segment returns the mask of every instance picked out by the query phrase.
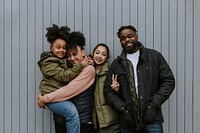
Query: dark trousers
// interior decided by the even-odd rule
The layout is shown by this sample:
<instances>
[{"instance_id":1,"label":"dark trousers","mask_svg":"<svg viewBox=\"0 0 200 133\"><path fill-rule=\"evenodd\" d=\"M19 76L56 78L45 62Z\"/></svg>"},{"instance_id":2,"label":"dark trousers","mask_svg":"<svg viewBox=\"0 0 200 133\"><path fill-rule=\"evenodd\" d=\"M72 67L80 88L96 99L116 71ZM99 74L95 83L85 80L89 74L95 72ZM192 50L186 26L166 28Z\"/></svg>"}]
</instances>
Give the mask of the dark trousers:
<instances>
[{"instance_id":1,"label":"dark trousers","mask_svg":"<svg viewBox=\"0 0 200 133\"><path fill-rule=\"evenodd\" d=\"M67 133L65 122L65 119L63 117L56 114L53 114L54 118L53 116L54 120L55 128L55 133Z\"/></svg>"},{"instance_id":2,"label":"dark trousers","mask_svg":"<svg viewBox=\"0 0 200 133\"><path fill-rule=\"evenodd\" d=\"M65 119L61 116L54 114L54 119L55 129L55 133L67 133L67 132L65 124ZM94 133L94 129L92 124L87 124L81 123L81 133Z\"/></svg>"}]
</instances>

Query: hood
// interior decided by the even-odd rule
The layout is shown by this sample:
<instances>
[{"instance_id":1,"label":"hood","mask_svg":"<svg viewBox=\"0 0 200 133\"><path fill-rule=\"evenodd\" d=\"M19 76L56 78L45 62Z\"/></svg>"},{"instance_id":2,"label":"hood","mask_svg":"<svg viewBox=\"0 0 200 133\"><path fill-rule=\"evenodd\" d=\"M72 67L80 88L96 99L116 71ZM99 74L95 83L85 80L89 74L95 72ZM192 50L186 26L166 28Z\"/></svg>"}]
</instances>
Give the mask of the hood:
<instances>
[{"instance_id":1,"label":"hood","mask_svg":"<svg viewBox=\"0 0 200 133\"><path fill-rule=\"evenodd\" d=\"M43 63L46 58L51 57L54 55L50 52L43 52L42 54L41 52L40 60L38 61L38 65L41 69Z\"/></svg>"}]
</instances>

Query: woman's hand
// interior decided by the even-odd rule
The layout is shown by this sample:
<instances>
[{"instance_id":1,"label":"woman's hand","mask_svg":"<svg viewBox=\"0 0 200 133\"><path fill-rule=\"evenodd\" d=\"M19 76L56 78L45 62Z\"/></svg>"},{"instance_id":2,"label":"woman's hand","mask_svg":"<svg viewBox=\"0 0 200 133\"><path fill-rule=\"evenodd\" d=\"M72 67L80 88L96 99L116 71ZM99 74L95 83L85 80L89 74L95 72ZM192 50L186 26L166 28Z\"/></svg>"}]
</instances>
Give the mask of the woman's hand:
<instances>
[{"instance_id":1,"label":"woman's hand","mask_svg":"<svg viewBox=\"0 0 200 133\"><path fill-rule=\"evenodd\" d=\"M119 91L119 87L120 87L119 83L117 81L117 75L114 75L113 73L112 78L112 86L111 84L112 89L116 91L117 93Z\"/></svg>"},{"instance_id":2,"label":"woman's hand","mask_svg":"<svg viewBox=\"0 0 200 133\"><path fill-rule=\"evenodd\" d=\"M45 104L44 97L41 95L39 95L37 99L38 99L38 103L37 101L38 107L43 108L45 108Z\"/></svg>"}]
</instances>

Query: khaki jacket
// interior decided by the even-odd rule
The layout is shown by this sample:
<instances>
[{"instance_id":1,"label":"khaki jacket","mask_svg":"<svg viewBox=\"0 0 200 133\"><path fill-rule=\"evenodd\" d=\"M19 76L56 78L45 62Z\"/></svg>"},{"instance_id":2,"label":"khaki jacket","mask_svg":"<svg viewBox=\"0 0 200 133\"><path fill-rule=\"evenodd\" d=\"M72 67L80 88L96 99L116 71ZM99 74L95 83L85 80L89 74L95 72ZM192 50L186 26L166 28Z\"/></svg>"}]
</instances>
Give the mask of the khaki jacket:
<instances>
[{"instance_id":1,"label":"khaki jacket","mask_svg":"<svg viewBox=\"0 0 200 133\"><path fill-rule=\"evenodd\" d=\"M52 53L48 52L44 52L41 54L41 58L38 62L38 64L43 75L42 79L40 83L40 93L43 95L50 93L64 86L70 81L76 77L82 70L84 67L82 63L79 63L72 68L68 68L67 65L67 60L65 59L60 59L52 55Z\"/></svg>"},{"instance_id":2,"label":"khaki jacket","mask_svg":"<svg viewBox=\"0 0 200 133\"><path fill-rule=\"evenodd\" d=\"M96 85L94 95L94 106L95 104L93 111L93 123L96 129L98 124L99 124L99 127L102 128L106 127L112 124L119 123L119 117L117 112L106 102L103 91L104 89L104 82L106 78L109 66L107 62L103 65L103 66L99 73L96 76Z\"/></svg>"}]
</instances>

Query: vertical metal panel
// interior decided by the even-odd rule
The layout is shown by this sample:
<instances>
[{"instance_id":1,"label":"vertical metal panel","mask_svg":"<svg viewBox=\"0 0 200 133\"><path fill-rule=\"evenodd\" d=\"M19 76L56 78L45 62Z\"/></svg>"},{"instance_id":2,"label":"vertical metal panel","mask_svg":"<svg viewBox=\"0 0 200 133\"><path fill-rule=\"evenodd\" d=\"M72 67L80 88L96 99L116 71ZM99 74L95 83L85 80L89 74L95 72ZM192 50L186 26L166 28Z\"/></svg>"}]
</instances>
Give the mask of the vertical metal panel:
<instances>
[{"instance_id":1,"label":"vertical metal panel","mask_svg":"<svg viewBox=\"0 0 200 133\"><path fill-rule=\"evenodd\" d=\"M169 22L169 59L168 61L174 73L174 74L176 81L176 87L178 87L177 84L178 78L177 80L178 74L176 73L177 65L177 0L169 0L169 17L170 15ZM173 93L170 99L169 111L169 115L168 119L169 119L168 123L164 123L167 125L168 125L167 131L170 133L171 132L177 132L177 116L177 112L181 110L177 110L177 103L176 105L177 99L177 91L178 89L176 88Z\"/></svg>"},{"instance_id":2,"label":"vertical metal panel","mask_svg":"<svg viewBox=\"0 0 200 133\"><path fill-rule=\"evenodd\" d=\"M67 0L67 14L66 12L67 20L67 27L68 25L71 29L72 30L76 29L75 28L75 8L74 10L75 5L75 1L73 0Z\"/></svg>"},{"instance_id":3,"label":"vertical metal panel","mask_svg":"<svg viewBox=\"0 0 200 133\"><path fill-rule=\"evenodd\" d=\"M91 22L91 18L90 20L91 16L90 15L91 11L90 0L84 0L83 4L82 2L83 6L82 4L83 11L82 15L83 15L82 17L83 21L82 19L83 27L82 32L84 33L86 40L86 45L85 49L86 53L89 53L91 50L91 44L92 46L90 37L91 35L91 27L90 29Z\"/></svg>"},{"instance_id":4,"label":"vertical metal panel","mask_svg":"<svg viewBox=\"0 0 200 133\"><path fill-rule=\"evenodd\" d=\"M3 44L7 44L5 45L4 46L4 51L6 51L4 54L4 71L3 69L4 75L4 85L5 83L4 90L4 97L5 95L3 102L4 100L4 116L7 116L5 117L4 118L4 132L9 133L13 132L12 131L12 128L10 128L12 121L12 94L11 96L12 90L12 83L11 85L12 79L12 67L11 69L12 63L12 56L11 54L12 44L11 40L12 41L11 37L12 35L12 29L11 25L12 19L11 10L12 12L11 0L6 0L8 1L4 1L4 7L6 10L6 12L4 12L4 32L5 32L4 36L4 40Z\"/></svg>"},{"instance_id":5,"label":"vertical metal panel","mask_svg":"<svg viewBox=\"0 0 200 133\"><path fill-rule=\"evenodd\" d=\"M146 10L145 15L146 13L145 18L145 32L146 30L145 34L146 38L145 36L145 40L142 40L145 42L143 42L145 46L149 48L153 48L154 40L154 34L152 34L154 30L154 18L153 20L154 14L154 3L153 1L155 0L150 0L146 1ZM140 37L139 38L140 40Z\"/></svg>"},{"instance_id":6,"label":"vertical metal panel","mask_svg":"<svg viewBox=\"0 0 200 133\"><path fill-rule=\"evenodd\" d=\"M91 51L93 49L94 45L98 43L98 7L99 9L98 4L98 0L91 0L90 3L91 1L90 14L90 19L91 23L90 28L90 35L91 49L92 47Z\"/></svg>"},{"instance_id":7,"label":"vertical metal panel","mask_svg":"<svg viewBox=\"0 0 200 133\"><path fill-rule=\"evenodd\" d=\"M186 113L184 114L185 118L185 129L184 129L186 133L188 132L192 132L193 126L193 105L193 90L190 88L193 88L193 77L194 73L193 68L194 62L193 58L195 57L193 56L194 50L194 43L193 38L194 34L193 27L194 20L193 16L194 12L193 8L193 2L186 0L185 7L185 45L185 71L183 72L186 72L185 77L185 93L184 91L185 97L185 109L184 109Z\"/></svg>"},{"instance_id":8,"label":"vertical metal panel","mask_svg":"<svg viewBox=\"0 0 200 133\"><path fill-rule=\"evenodd\" d=\"M51 23L58 24L58 19L59 15L58 11L59 11L58 1L56 0L52 0L50 1L51 3L51 9L50 7L51 11Z\"/></svg>"},{"instance_id":9,"label":"vertical metal panel","mask_svg":"<svg viewBox=\"0 0 200 133\"><path fill-rule=\"evenodd\" d=\"M97 22L98 27L97 31L99 32L97 32L98 40L96 41L101 42L105 42L106 37L105 39L106 32L105 34L106 30L106 5L105 7L106 0L99 0L98 3L98 8L97 12L98 10L98 16L97 14L98 18L98 24ZM92 44L95 45L97 44Z\"/></svg>"},{"instance_id":10,"label":"vertical metal panel","mask_svg":"<svg viewBox=\"0 0 200 133\"><path fill-rule=\"evenodd\" d=\"M35 89L33 88L36 88L35 79L35 68L36 64L35 59L35 34L36 36L35 27L35 19L36 21L35 13L36 9L35 5L35 1L28 1L28 23L27 27L28 33L27 31L28 37L27 43L28 61L27 59L28 67L28 71L27 75L28 79L28 90L27 94L28 98L28 111L28 132L31 133L35 133L35 126L36 128L35 121L35 110L36 106L35 101L36 97L35 96Z\"/></svg>"},{"instance_id":11,"label":"vertical metal panel","mask_svg":"<svg viewBox=\"0 0 200 133\"><path fill-rule=\"evenodd\" d=\"M200 77L200 62L199 57L200 45L200 8L200 0L167 0L163 1L157 0L86 0L45 0L41 1L35 0L30 1L24 0L0 0L0 62L0 103L2 107L0 110L0 133L54 133L54 126L52 118L52 113L48 110L38 109L36 102L36 98L39 92L39 83L41 79L41 74L37 64L41 51L49 51L49 45L45 38L46 28L50 26L54 23L60 25L66 25L70 27L72 31L80 31L84 33L87 39L86 52L91 53L93 48L99 43L107 43L111 51L111 57L110 62L120 54L122 49L116 34L120 26L131 24L137 28L139 35L139 39L146 47L155 49L161 52L171 67L176 79L176 88L169 100L165 103L162 108L165 120L164 125L164 131L170 133L195 133L199 131L200 118L199 107L200 99L199 95Z\"/></svg>"},{"instance_id":12,"label":"vertical metal panel","mask_svg":"<svg viewBox=\"0 0 200 133\"><path fill-rule=\"evenodd\" d=\"M161 4L162 6L161 2L163 1L158 0L154 0L154 30L153 28L154 34L154 42L153 46L155 47L152 47L156 50L161 51L161 44L162 46L161 42L162 36L161 32L162 34L161 30L162 30L161 28L162 24L161 17L162 19L161 13L162 15L162 11L161 8L162 10L161 6L162 8Z\"/></svg>"},{"instance_id":13,"label":"vertical metal panel","mask_svg":"<svg viewBox=\"0 0 200 133\"><path fill-rule=\"evenodd\" d=\"M200 110L199 112L200 106L200 96L199 98L200 90L200 62L199 57L200 45L200 31L199 33L200 25L200 1L198 0L194 0L193 3L194 15L193 13L194 18L193 29L194 35L192 39L194 40L194 51L193 66L193 70L194 76L193 74L194 83L193 88L190 88L191 91L193 91L193 115L192 113L193 119L193 133L196 133L200 131Z\"/></svg>"},{"instance_id":14,"label":"vertical metal panel","mask_svg":"<svg viewBox=\"0 0 200 133\"><path fill-rule=\"evenodd\" d=\"M137 21L137 27L136 27L138 31L139 40L145 44L146 44L145 40L146 36L145 32L146 32L145 28L146 20L145 22L146 18L145 19L146 11L146 0L138 0L138 5L137 10L138 8Z\"/></svg>"},{"instance_id":15,"label":"vertical metal panel","mask_svg":"<svg viewBox=\"0 0 200 133\"><path fill-rule=\"evenodd\" d=\"M3 45L4 43L4 1L0 1L0 36L1 34L0 39L0 43L1 45L2 44L1 46L0 44L0 105L2 106L0 109L0 132L4 133L2 132L4 132L4 98L5 100L4 95L4 48L5 46Z\"/></svg>"},{"instance_id":16,"label":"vertical metal panel","mask_svg":"<svg viewBox=\"0 0 200 133\"><path fill-rule=\"evenodd\" d=\"M116 33L114 27L114 5L113 1L115 0L111 0L107 1L107 0L106 1L105 7L106 5L105 11L106 9L105 13L106 17L105 18L105 42L108 46L110 49L110 56L111 54L113 58L114 55L113 54L114 50L113 49L114 45L118 45L119 44L114 44L114 39L113 35L114 36L116 37ZM114 59L109 58L109 61ZM119 48L118 50L120 50Z\"/></svg>"},{"instance_id":17,"label":"vertical metal panel","mask_svg":"<svg viewBox=\"0 0 200 133\"><path fill-rule=\"evenodd\" d=\"M180 113L177 113L177 115L180 121L181 122L177 123L177 129L178 127L177 133L182 133L184 132L184 128L180 128L185 126L184 119L185 119L184 114L187 112L183 111L185 108L185 103L184 105L185 99L185 95L184 93L186 88L185 87L185 76L186 76L184 72L185 70L185 35L185 4L183 1L181 2L178 0L177 11L177 22L178 24L176 28L177 28L177 44L176 44L178 52L177 50L177 73L179 77L177 79L177 86L182 89L178 89L177 92L177 99L179 104L177 106L177 111Z\"/></svg>"},{"instance_id":18,"label":"vertical metal panel","mask_svg":"<svg viewBox=\"0 0 200 133\"><path fill-rule=\"evenodd\" d=\"M122 1L120 0L113 0L114 4L114 25L113 29L114 27L114 31L113 38L114 36L113 40L114 38L113 52L111 48L111 50L113 53L111 57L113 59L119 55L120 55L121 51L121 45L119 44L119 40L116 34L118 30L122 24L122 10L121 5Z\"/></svg>"},{"instance_id":19,"label":"vertical metal panel","mask_svg":"<svg viewBox=\"0 0 200 133\"><path fill-rule=\"evenodd\" d=\"M130 0L125 0L123 1L124 0L121 1L121 5L122 19L122 25L125 25L130 24L130 7L131 9L130 4Z\"/></svg>"},{"instance_id":20,"label":"vertical metal panel","mask_svg":"<svg viewBox=\"0 0 200 133\"><path fill-rule=\"evenodd\" d=\"M19 33L20 35L19 28L19 0L15 0L17 1L12 1L12 36L11 40L12 42L12 46L10 52L11 50L12 60L12 81L11 85L12 87L12 95L11 93L12 99L12 118L11 127L12 131L14 129L15 132L20 132L19 125L19 119L20 121L19 112L20 112L19 107L20 103L19 96L20 92L19 85L19 81L20 77L19 72L19 68L20 66L18 62L19 62Z\"/></svg>"},{"instance_id":21,"label":"vertical metal panel","mask_svg":"<svg viewBox=\"0 0 200 133\"><path fill-rule=\"evenodd\" d=\"M83 25L82 26L83 20L82 22L83 18L82 20L83 16L82 11L83 11L82 2L84 1L77 1L75 0L75 5L74 9L75 13L74 15L75 23L74 21L75 27L75 31L82 31Z\"/></svg>"},{"instance_id":22,"label":"vertical metal panel","mask_svg":"<svg viewBox=\"0 0 200 133\"><path fill-rule=\"evenodd\" d=\"M28 95L28 62L27 64L28 57L28 53L27 51L28 47L27 43L28 41L27 29L28 21L28 5L27 0L20 0L20 6L19 10L20 14L19 16L20 20L20 33L19 40L20 38L19 48L20 48L18 52L20 53L19 63L20 67L19 71L20 75L20 112L20 122L19 120L20 126L20 133L27 133L28 131Z\"/></svg>"},{"instance_id":23,"label":"vertical metal panel","mask_svg":"<svg viewBox=\"0 0 200 133\"><path fill-rule=\"evenodd\" d=\"M0 105L2 105L2 108L0 110L0 132L3 132L4 120L4 111L3 113L4 109L4 101L3 103L4 97L4 75L3 73L4 67L3 63L4 65L4 45L0 45L0 89L1 87L0 92ZM0 20L0 34L3 36L0 36L0 43L3 44L4 35L3 37L4 31L3 27L4 10L3 1L0 1L0 18L3 18L1 19Z\"/></svg>"},{"instance_id":24,"label":"vertical metal panel","mask_svg":"<svg viewBox=\"0 0 200 133\"><path fill-rule=\"evenodd\" d=\"M138 27L138 22L137 24L138 20L138 0L130 0L130 4L129 2L130 6L130 24L131 24L136 27ZM148 1L150 5L152 2L152 0L149 0L145 2L148 4L145 6L149 7L148 3Z\"/></svg>"},{"instance_id":25,"label":"vertical metal panel","mask_svg":"<svg viewBox=\"0 0 200 133\"><path fill-rule=\"evenodd\" d=\"M43 12L40 14L43 14L43 31L44 29L43 34L43 39L44 37L43 42L43 49L44 51L48 51L49 49L49 45L47 41L46 40L45 35L46 31L46 27L48 27L52 25L51 18L52 14L51 13L51 0L44 0L43 5Z\"/></svg>"},{"instance_id":26,"label":"vertical metal panel","mask_svg":"<svg viewBox=\"0 0 200 133\"><path fill-rule=\"evenodd\" d=\"M168 0L166 1L162 1L161 4L161 19L160 17L161 21L161 30L162 28L161 33L161 51L167 62L171 61L169 59L169 52L170 54L169 50L170 46L169 45L169 22L170 18L169 13L169 2ZM170 121L169 117L171 113L174 114L175 112L176 111L170 112L169 108L170 102L170 100L168 100L163 106L162 110L163 112L164 117L165 115L165 119L164 128L165 132L169 132L168 129L169 129L169 125ZM173 103L174 102L170 103L173 104Z\"/></svg>"},{"instance_id":27,"label":"vertical metal panel","mask_svg":"<svg viewBox=\"0 0 200 133\"><path fill-rule=\"evenodd\" d=\"M58 8L59 6L58 11L58 24L61 25L66 25L67 17L66 13L67 9L66 7L67 1L65 0L59 0L58 3L59 3Z\"/></svg>"}]
</instances>

